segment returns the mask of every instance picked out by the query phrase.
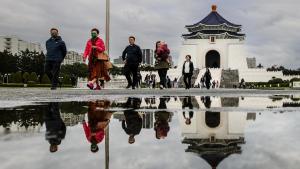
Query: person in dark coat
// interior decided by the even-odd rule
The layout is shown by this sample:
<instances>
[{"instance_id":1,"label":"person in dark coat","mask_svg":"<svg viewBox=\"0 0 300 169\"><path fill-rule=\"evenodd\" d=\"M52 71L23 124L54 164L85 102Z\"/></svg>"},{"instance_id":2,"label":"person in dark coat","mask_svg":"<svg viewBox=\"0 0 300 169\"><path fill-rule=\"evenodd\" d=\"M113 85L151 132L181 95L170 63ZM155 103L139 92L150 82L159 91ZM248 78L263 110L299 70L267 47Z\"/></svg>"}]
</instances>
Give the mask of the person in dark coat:
<instances>
[{"instance_id":1,"label":"person in dark coat","mask_svg":"<svg viewBox=\"0 0 300 169\"><path fill-rule=\"evenodd\" d=\"M191 57L192 56L188 55L186 56L186 60L183 65L182 74L184 77L184 81L186 88L184 89L190 89L192 87L191 83L192 75L193 77L194 66L192 60L191 62Z\"/></svg>"},{"instance_id":2,"label":"person in dark coat","mask_svg":"<svg viewBox=\"0 0 300 169\"><path fill-rule=\"evenodd\" d=\"M58 150L58 146L60 145L62 140L65 138L66 132L66 128L65 124L61 118L59 108L59 104L57 103L49 103L48 107L48 111L46 111L44 115L44 119L46 127L46 132L45 137L48 142L49 142L50 146L50 147L49 151L52 153L56 152Z\"/></svg>"},{"instance_id":3,"label":"person in dark coat","mask_svg":"<svg viewBox=\"0 0 300 169\"><path fill-rule=\"evenodd\" d=\"M212 78L211 75L210 71L207 67L207 69L204 75L205 83L206 88L209 89L210 89L211 83L212 82L210 82Z\"/></svg>"},{"instance_id":4,"label":"person in dark coat","mask_svg":"<svg viewBox=\"0 0 300 169\"><path fill-rule=\"evenodd\" d=\"M137 98L128 98L125 107L130 109L124 111L125 118L126 119L122 121L122 127L126 133L127 134L129 135L128 143L131 144L135 143L135 138L133 138L137 135L139 135L142 128L142 124L143 124L141 116L138 113L138 112L134 110L139 108L141 103L141 99Z\"/></svg>"},{"instance_id":5,"label":"person in dark coat","mask_svg":"<svg viewBox=\"0 0 300 169\"><path fill-rule=\"evenodd\" d=\"M142 61L142 52L139 46L135 44L135 37L131 36L130 35L129 40L130 45L126 47L122 54L122 58L124 62L125 66L124 67L124 73L126 77L128 84L126 88L128 89L131 87L133 88L131 89L135 89L138 82L138 68L140 64ZM132 79L131 77L132 75Z\"/></svg>"},{"instance_id":6,"label":"person in dark coat","mask_svg":"<svg viewBox=\"0 0 300 169\"><path fill-rule=\"evenodd\" d=\"M186 125L190 125L191 124L191 120L193 117L194 112L191 110L193 109L192 98L191 96L187 96L189 97L185 97L183 100L182 105L182 109L184 110L187 106L190 110L188 116L188 118L185 111L183 111L183 115L184 119L186 120L185 123Z\"/></svg>"},{"instance_id":7,"label":"person in dark coat","mask_svg":"<svg viewBox=\"0 0 300 169\"><path fill-rule=\"evenodd\" d=\"M170 59L169 61L170 55L170 51L168 48L167 44L163 42L159 41L156 42L155 57L156 61L155 65L155 69L158 70L159 77L160 79L160 89L168 88L167 87L167 73L170 67Z\"/></svg>"},{"instance_id":8,"label":"person in dark coat","mask_svg":"<svg viewBox=\"0 0 300 169\"><path fill-rule=\"evenodd\" d=\"M53 27L50 31L51 35L51 38L46 41L46 50L47 50L45 66L45 72L48 76L51 81L52 86L51 89L52 90L56 90L57 87L59 82L59 75L61 63L62 63L67 53L67 51L65 43L59 35L58 33L58 29L54 28Z\"/></svg>"}]
</instances>

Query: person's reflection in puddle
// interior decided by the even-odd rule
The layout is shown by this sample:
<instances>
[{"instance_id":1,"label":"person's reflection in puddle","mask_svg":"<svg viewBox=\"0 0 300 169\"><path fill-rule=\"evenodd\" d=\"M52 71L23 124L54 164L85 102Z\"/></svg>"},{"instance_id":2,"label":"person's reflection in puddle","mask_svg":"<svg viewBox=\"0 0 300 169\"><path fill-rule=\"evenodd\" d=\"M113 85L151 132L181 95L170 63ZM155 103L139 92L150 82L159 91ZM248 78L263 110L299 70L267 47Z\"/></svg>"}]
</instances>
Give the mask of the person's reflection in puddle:
<instances>
[{"instance_id":1,"label":"person's reflection in puddle","mask_svg":"<svg viewBox=\"0 0 300 169\"><path fill-rule=\"evenodd\" d=\"M126 119L122 121L122 127L126 133L127 134L129 135L128 143L131 144L135 143L135 138L133 138L137 135L139 135L142 128L142 124L143 122L141 117L137 111L135 111L135 109L139 109L142 101L140 98L128 98L128 99L125 105L125 108L130 108L124 111L125 118Z\"/></svg>"},{"instance_id":2,"label":"person's reflection in puddle","mask_svg":"<svg viewBox=\"0 0 300 169\"><path fill-rule=\"evenodd\" d=\"M185 124L188 125L192 124L191 123L191 119L193 118L194 111L193 113L192 108L193 110L192 97L191 96L185 97L184 98L182 102L182 109L184 110L186 107L190 109L189 110L188 116L187 118L186 111L183 111L183 116L185 120Z\"/></svg>"},{"instance_id":3,"label":"person's reflection in puddle","mask_svg":"<svg viewBox=\"0 0 300 169\"><path fill-rule=\"evenodd\" d=\"M103 141L105 134L105 130L109 123L113 112L106 110L111 107L110 106L110 101L106 100L100 100L98 101L93 101L88 103L88 125L85 120L84 122L83 120L83 128L87 139L91 144L90 150L94 153L98 152L99 150L98 144Z\"/></svg>"},{"instance_id":4,"label":"person's reflection in puddle","mask_svg":"<svg viewBox=\"0 0 300 169\"><path fill-rule=\"evenodd\" d=\"M201 100L205 107L209 109L211 106L211 101L210 96L204 96L206 97L202 96L201 99Z\"/></svg>"},{"instance_id":5,"label":"person's reflection in puddle","mask_svg":"<svg viewBox=\"0 0 300 169\"><path fill-rule=\"evenodd\" d=\"M170 130L169 123L171 120L171 113L165 110L159 110L155 112L155 124L154 122L155 137L158 139L162 139L166 138L169 131ZM171 99L163 97L161 99L160 97L160 102L158 108L159 109L167 109L166 102Z\"/></svg>"},{"instance_id":6,"label":"person's reflection in puddle","mask_svg":"<svg viewBox=\"0 0 300 169\"><path fill-rule=\"evenodd\" d=\"M65 138L66 132L66 128L65 124L61 118L59 108L59 104L57 103L49 103L48 107L48 111L45 112L44 117L46 128L46 132L45 137L48 142L49 142L50 146L49 152L53 153L58 151L58 147L61 143L61 141Z\"/></svg>"}]
</instances>

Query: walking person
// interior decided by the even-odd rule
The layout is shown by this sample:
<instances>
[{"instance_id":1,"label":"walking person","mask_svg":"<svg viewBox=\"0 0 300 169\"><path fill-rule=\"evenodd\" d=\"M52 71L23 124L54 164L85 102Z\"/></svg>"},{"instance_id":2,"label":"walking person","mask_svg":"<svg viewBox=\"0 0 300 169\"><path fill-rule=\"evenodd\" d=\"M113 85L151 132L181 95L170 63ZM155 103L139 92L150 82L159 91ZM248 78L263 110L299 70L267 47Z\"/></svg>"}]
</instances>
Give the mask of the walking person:
<instances>
[{"instance_id":1,"label":"walking person","mask_svg":"<svg viewBox=\"0 0 300 169\"><path fill-rule=\"evenodd\" d=\"M167 82L166 78L167 76L167 72L170 67L169 58L170 51L168 48L167 44L163 42L159 41L157 43L156 41L155 58L156 60L155 69L159 71L158 72L160 79L160 89L163 89L167 87Z\"/></svg>"},{"instance_id":2,"label":"walking person","mask_svg":"<svg viewBox=\"0 0 300 169\"><path fill-rule=\"evenodd\" d=\"M50 31L51 37L46 42L46 50L47 50L45 66L45 72L51 81L51 90L56 90L59 83L59 76L61 64L63 61L67 53L67 51L65 43L59 35L58 30L57 28L52 28Z\"/></svg>"},{"instance_id":3,"label":"walking person","mask_svg":"<svg viewBox=\"0 0 300 169\"><path fill-rule=\"evenodd\" d=\"M192 60L191 62L191 57L192 56L188 55L186 56L186 60L183 65L182 73L184 77L185 89L190 89L192 87L191 82L192 77L194 69L194 66Z\"/></svg>"},{"instance_id":4,"label":"walking person","mask_svg":"<svg viewBox=\"0 0 300 169\"><path fill-rule=\"evenodd\" d=\"M49 142L50 146L49 150L52 154L53 153L57 152L59 146L66 135L66 126L64 122L61 117L60 112L59 105L56 101L56 103L49 103L48 106L48 110L45 112L44 117L45 124L46 128L46 132L45 137L48 142Z\"/></svg>"},{"instance_id":5,"label":"walking person","mask_svg":"<svg viewBox=\"0 0 300 169\"><path fill-rule=\"evenodd\" d=\"M109 109L111 105L110 101L106 100L98 100L96 101L92 101L88 103L88 121L87 123L84 119L82 122L82 126L87 140L90 144L90 148L91 152L95 153L99 151L99 149L98 144L102 142L105 136L105 132L110 122L111 117L113 113L114 112L107 110Z\"/></svg>"},{"instance_id":6,"label":"walking person","mask_svg":"<svg viewBox=\"0 0 300 169\"><path fill-rule=\"evenodd\" d=\"M128 89L131 87L132 89L136 89L136 86L138 82L138 68L140 64L142 61L142 52L139 46L135 44L135 40L136 40L134 36L130 36L129 39L129 46L126 47L122 54L122 58L124 62L125 66L124 67L124 73L126 77L128 84L126 88ZM132 75L132 79L131 77Z\"/></svg>"},{"instance_id":7,"label":"walking person","mask_svg":"<svg viewBox=\"0 0 300 169\"><path fill-rule=\"evenodd\" d=\"M128 109L124 111L125 120L122 121L122 127L125 132L125 133L129 135L128 142L130 144L136 143L135 142L135 136L140 134L142 127L143 123L143 119L142 118L136 110L137 109L139 109L142 101L140 98L133 98L129 97L125 105L126 109L127 107Z\"/></svg>"},{"instance_id":8,"label":"walking person","mask_svg":"<svg viewBox=\"0 0 300 169\"><path fill-rule=\"evenodd\" d=\"M152 89L155 89L156 87L156 76L157 75L153 74L151 76L151 81Z\"/></svg>"},{"instance_id":9,"label":"walking person","mask_svg":"<svg viewBox=\"0 0 300 169\"><path fill-rule=\"evenodd\" d=\"M205 87L205 84L204 75L203 75L200 80L200 87L201 89Z\"/></svg>"},{"instance_id":10,"label":"walking person","mask_svg":"<svg viewBox=\"0 0 300 169\"><path fill-rule=\"evenodd\" d=\"M103 80L107 81L111 80L108 74L108 70L106 66L106 63L109 59L107 55L103 52L106 50L105 45L103 41L99 36L99 30L95 28L91 30L91 39L88 40L86 45L84 54L83 55L83 59L84 63L88 58L88 68L89 74L87 87L91 89L92 90L101 90L100 83L99 85L99 80Z\"/></svg>"},{"instance_id":11,"label":"walking person","mask_svg":"<svg viewBox=\"0 0 300 169\"><path fill-rule=\"evenodd\" d=\"M211 78L212 80L211 74L209 69L207 67L206 73L205 71L204 77L205 85L207 89L210 89L211 83Z\"/></svg>"}]
</instances>

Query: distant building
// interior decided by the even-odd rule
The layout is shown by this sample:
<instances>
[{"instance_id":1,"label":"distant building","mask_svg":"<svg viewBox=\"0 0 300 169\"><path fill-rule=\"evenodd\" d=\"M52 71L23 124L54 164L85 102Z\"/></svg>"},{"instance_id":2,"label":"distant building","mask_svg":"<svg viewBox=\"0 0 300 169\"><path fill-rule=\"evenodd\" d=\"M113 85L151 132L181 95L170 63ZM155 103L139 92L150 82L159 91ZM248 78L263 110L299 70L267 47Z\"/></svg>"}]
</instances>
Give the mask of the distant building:
<instances>
[{"instance_id":1,"label":"distant building","mask_svg":"<svg viewBox=\"0 0 300 169\"><path fill-rule=\"evenodd\" d=\"M124 65L124 63L122 57L123 56L119 56L119 58L113 60L113 64L118 67L123 67Z\"/></svg>"},{"instance_id":2,"label":"distant building","mask_svg":"<svg viewBox=\"0 0 300 169\"><path fill-rule=\"evenodd\" d=\"M142 122L142 128L145 129L149 129L153 128L154 124L154 114L150 112L139 112L140 117L141 116L143 124ZM122 113L120 112L116 113L114 113L113 117L114 119L118 119L121 123L122 120L125 120L125 116L124 115L122 111Z\"/></svg>"},{"instance_id":3,"label":"distant building","mask_svg":"<svg viewBox=\"0 0 300 169\"><path fill-rule=\"evenodd\" d=\"M64 122L66 126L74 126L81 122L85 119L85 115L83 114L76 115L71 113L61 113L61 117Z\"/></svg>"},{"instance_id":4,"label":"distant building","mask_svg":"<svg viewBox=\"0 0 300 169\"><path fill-rule=\"evenodd\" d=\"M41 45L38 43L33 43L25 41L21 39L16 36L0 36L0 51L2 52L6 50L15 55L16 54L20 53L20 52L28 50L32 52L36 52L40 53L42 52Z\"/></svg>"},{"instance_id":5,"label":"distant building","mask_svg":"<svg viewBox=\"0 0 300 169\"><path fill-rule=\"evenodd\" d=\"M83 63L82 58L82 54L80 54L74 51L68 51L66 56L62 64L65 65L73 65L75 63Z\"/></svg>"},{"instance_id":6,"label":"distant building","mask_svg":"<svg viewBox=\"0 0 300 169\"><path fill-rule=\"evenodd\" d=\"M142 64L149 65L153 66L154 64L154 51L151 49L142 49Z\"/></svg>"},{"instance_id":7,"label":"distant building","mask_svg":"<svg viewBox=\"0 0 300 169\"><path fill-rule=\"evenodd\" d=\"M247 58L247 64L249 69L252 69L257 68L256 62L256 58L254 57L252 58Z\"/></svg>"},{"instance_id":8,"label":"distant building","mask_svg":"<svg viewBox=\"0 0 300 169\"><path fill-rule=\"evenodd\" d=\"M154 113L150 112L145 112L141 114L143 121L143 128L145 129L149 129L153 128L154 122L153 123L154 117Z\"/></svg>"},{"instance_id":9,"label":"distant building","mask_svg":"<svg viewBox=\"0 0 300 169\"><path fill-rule=\"evenodd\" d=\"M123 61L122 56L119 56L119 58L113 60L113 63L116 64L123 64Z\"/></svg>"}]
</instances>

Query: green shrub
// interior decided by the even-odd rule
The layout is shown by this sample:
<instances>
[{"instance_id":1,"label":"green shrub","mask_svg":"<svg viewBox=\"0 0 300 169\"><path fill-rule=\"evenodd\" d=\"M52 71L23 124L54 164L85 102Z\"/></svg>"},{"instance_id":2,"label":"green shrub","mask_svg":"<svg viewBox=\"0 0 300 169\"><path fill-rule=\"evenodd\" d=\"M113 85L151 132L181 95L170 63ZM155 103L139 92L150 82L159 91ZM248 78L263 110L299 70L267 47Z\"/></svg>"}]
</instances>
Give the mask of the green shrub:
<instances>
[{"instance_id":1,"label":"green shrub","mask_svg":"<svg viewBox=\"0 0 300 169\"><path fill-rule=\"evenodd\" d=\"M26 73L23 73L23 81L26 85L29 79L30 75L28 72L24 72Z\"/></svg>"},{"instance_id":2,"label":"green shrub","mask_svg":"<svg viewBox=\"0 0 300 169\"><path fill-rule=\"evenodd\" d=\"M35 82L39 81L38 80L37 74L34 72L32 72L29 77L28 81Z\"/></svg>"},{"instance_id":3,"label":"green shrub","mask_svg":"<svg viewBox=\"0 0 300 169\"><path fill-rule=\"evenodd\" d=\"M46 74L44 74L41 81L43 85L44 84L51 84L51 82L49 78Z\"/></svg>"},{"instance_id":4,"label":"green shrub","mask_svg":"<svg viewBox=\"0 0 300 169\"><path fill-rule=\"evenodd\" d=\"M21 72L17 72L13 74L12 77L12 82L15 83L23 83L22 78L23 80L22 75L22 73Z\"/></svg>"}]
</instances>

